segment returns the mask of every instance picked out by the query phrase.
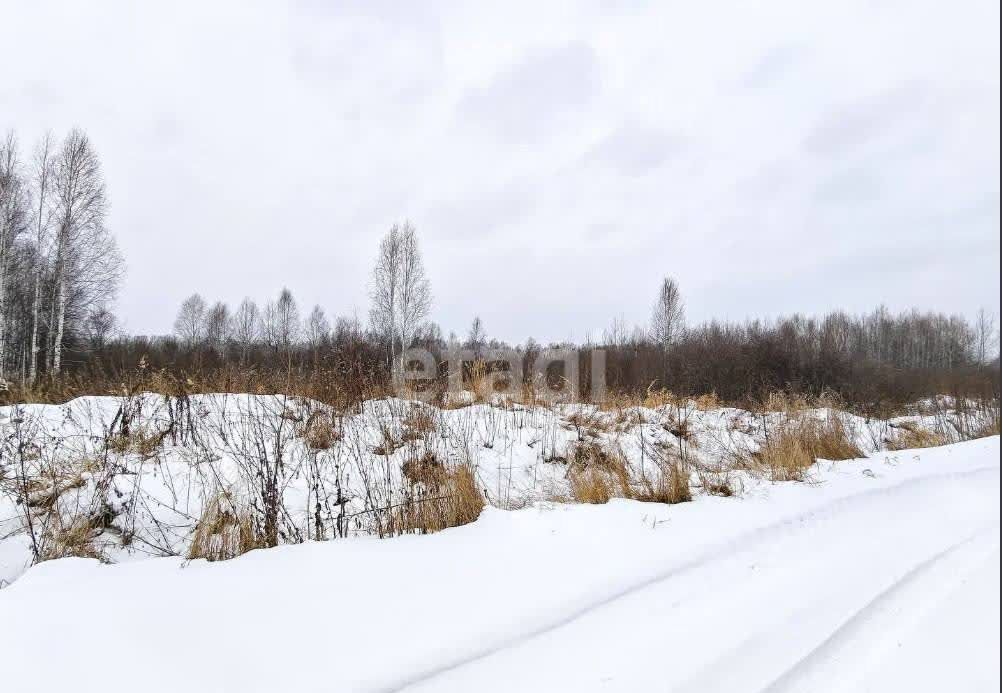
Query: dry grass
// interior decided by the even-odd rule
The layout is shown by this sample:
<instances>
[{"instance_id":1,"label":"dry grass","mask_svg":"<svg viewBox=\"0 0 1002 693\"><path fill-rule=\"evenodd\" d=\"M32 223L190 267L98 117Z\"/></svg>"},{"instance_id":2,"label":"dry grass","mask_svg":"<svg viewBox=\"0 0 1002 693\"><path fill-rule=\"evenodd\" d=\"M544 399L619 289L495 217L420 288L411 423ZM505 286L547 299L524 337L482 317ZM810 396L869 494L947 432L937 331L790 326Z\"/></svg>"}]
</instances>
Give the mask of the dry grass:
<instances>
[{"instance_id":1,"label":"dry grass","mask_svg":"<svg viewBox=\"0 0 1002 693\"><path fill-rule=\"evenodd\" d=\"M434 411L430 408L422 406L413 406L407 413L402 423L403 431L400 439L406 442L411 442L425 439L437 429L437 423Z\"/></svg>"},{"instance_id":2,"label":"dry grass","mask_svg":"<svg viewBox=\"0 0 1002 693\"><path fill-rule=\"evenodd\" d=\"M693 400L695 407L701 411L709 411L721 408L722 404L720 400L715 392L712 392L700 395Z\"/></svg>"},{"instance_id":3,"label":"dry grass","mask_svg":"<svg viewBox=\"0 0 1002 693\"><path fill-rule=\"evenodd\" d=\"M716 469L696 468L701 487L706 494L724 497L733 497L737 492L728 469L723 467Z\"/></svg>"},{"instance_id":4,"label":"dry grass","mask_svg":"<svg viewBox=\"0 0 1002 693\"><path fill-rule=\"evenodd\" d=\"M141 459L147 460L156 456L162 447L166 434L162 432L152 432L139 428L127 435L119 434L109 436L105 442L107 449L112 452L122 455L132 453L139 455Z\"/></svg>"},{"instance_id":5,"label":"dry grass","mask_svg":"<svg viewBox=\"0 0 1002 693\"><path fill-rule=\"evenodd\" d=\"M42 543L42 551L38 560L42 561L68 557L82 557L103 560L101 553L94 543L97 536L100 532L100 524L95 519L83 516L79 516L72 519L68 524L52 529L46 539Z\"/></svg>"},{"instance_id":6,"label":"dry grass","mask_svg":"<svg viewBox=\"0 0 1002 693\"><path fill-rule=\"evenodd\" d=\"M677 405L682 401L678 397L669 390L648 388L643 399L640 403L643 407L650 409L658 409L670 405Z\"/></svg>"},{"instance_id":7,"label":"dry grass","mask_svg":"<svg viewBox=\"0 0 1002 693\"><path fill-rule=\"evenodd\" d=\"M470 366L469 375L469 388L473 395L473 398L476 403L489 403L493 392L493 381L489 374L487 364L482 360L477 360Z\"/></svg>"},{"instance_id":8,"label":"dry grass","mask_svg":"<svg viewBox=\"0 0 1002 693\"><path fill-rule=\"evenodd\" d=\"M468 465L463 464L447 467L437 462L411 468L411 473L424 478L420 482L411 477L413 495L410 500L396 509L394 523L401 533L416 533L425 534L470 523L477 519L485 504L483 496L478 487L473 469Z\"/></svg>"},{"instance_id":9,"label":"dry grass","mask_svg":"<svg viewBox=\"0 0 1002 693\"><path fill-rule=\"evenodd\" d=\"M897 434L885 441L889 450L901 450L934 447L946 444L947 440L941 433L922 428L911 422L901 422L894 425Z\"/></svg>"},{"instance_id":10,"label":"dry grass","mask_svg":"<svg viewBox=\"0 0 1002 693\"><path fill-rule=\"evenodd\" d=\"M674 504L692 501L689 466L682 459L667 459L661 461L658 466L658 473L654 479L644 478L642 492L636 496L640 501Z\"/></svg>"},{"instance_id":11,"label":"dry grass","mask_svg":"<svg viewBox=\"0 0 1002 693\"><path fill-rule=\"evenodd\" d=\"M372 450L374 454L387 456L391 455L399 448L403 447L404 442L399 440L393 429L388 422L380 419L378 423L381 440Z\"/></svg>"},{"instance_id":12,"label":"dry grass","mask_svg":"<svg viewBox=\"0 0 1002 693\"><path fill-rule=\"evenodd\" d=\"M583 441L587 437L594 438L598 438L601 433L610 431L611 426L611 422L599 412L591 411L577 411L566 417L566 426L576 431L578 441Z\"/></svg>"},{"instance_id":13,"label":"dry grass","mask_svg":"<svg viewBox=\"0 0 1002 693\"><path fill-rule=\"evenodd\" d=\"M609 501L614 494L612 485L609 480L608 475L600 470L592 468L588 468L569 475L571 497L573 501L580 503L597 504L603 504Z\"/></svg>"},{"instance_id":14,"label":"dry grass","mask_svg":"<svg viewBox=\"0 0 1002 693\"><path fill-rule=\"evenodd\" d=\"M433 453L429 452L416 459L406 461L402 466L402 472L406 480L411 484L421 484L428 489L439 489L447 480L447 472L444 465L439 461Z\"/></svg>"},{"instance_id":15,"label":"dry grass","mask_svg":"<svg viewBox=\"0 0 1002 693\"><path fill-rule=\"evenodd\" d=\"M627 464L625 457L620 450L607 447L596 441L586 440L575 445L571 451L568 478L571 484L572 498L590 503L603 502L614 496L629 498L634 495ZM604 495L606 500L597 500Z\"/></svg>"},{"instance_id":16,"label":"dry grass","mask_svg":"<svg viewBox=\"0 0 1002 693\"><path fill-rule=\"evenodd\" d=\"M766 441L753 456L758 465L766 469L774 481L803 480L806 472L817 459L842 460L862 457L863 453L853 441L841 417L836 413L821 419L810 416L796 416L788 420L769 435Z\"/></svg>"},{"instance_id":17,"label":"dry grass","mask_svg":"<svg viewBox=\"0 0 1002 693\"><path fill-rule=\"evenodd\" d=\"M341 434L334 417L332 413L324 411L313 411L299 429L299 434L308 448L315 451L330 449L333 445L341 439Z\"/></svg>"},{"instance_id":18,"label":"dry grass","mask_svg":"<svg viewBox=\"0 0 1002 693\"><path fill-rule=\"evenodd\" d=\"M191 559L205 559L210 561L225 560L237 557L257 547L251 520L247 514L238 512L229 493L221 493L207 503L196 526L187 557Z\"/></svg>"}]
</instances>

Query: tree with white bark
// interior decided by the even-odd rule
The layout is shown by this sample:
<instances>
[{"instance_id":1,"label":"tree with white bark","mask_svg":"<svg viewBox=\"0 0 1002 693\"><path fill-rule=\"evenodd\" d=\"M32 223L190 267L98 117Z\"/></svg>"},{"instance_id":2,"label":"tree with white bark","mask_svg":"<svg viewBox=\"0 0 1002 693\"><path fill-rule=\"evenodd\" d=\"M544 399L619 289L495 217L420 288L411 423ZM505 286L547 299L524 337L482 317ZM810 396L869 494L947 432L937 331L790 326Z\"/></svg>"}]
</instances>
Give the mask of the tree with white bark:
<instances>
[{"instance_id":1,"label":"tree with white bark","mask_svg":"<svg viewBox=\"0 0 1002 693\"><path fill-rule=\"evenodd\" d=\"M432 301L430 283L427 278L415 229L408 221L401 225L394 224L381 241L372 278L370 319L374 330L387 341L390 351L390 363L395 363L397 343L403 353L410 345L418 327L430 312Z\"/></svg>"},{"instance_id":2,"label":"tree with white bark","mask_svg":"<svg viewBox=\"0 0 1002 693\"><path fill-rule=\"evenodd\" d=\"M33 209L34 216L32 223L37 267L33 274L33 290L32 297L28 384L34 384L38 374L38 359L40 348L40 317L42 298L42 280L46 267L46 249L49 243L53 212L51 196L53 181L53 168L55 141L51 132L46 132L36 149L33 161L33 179L35 194Z\"/></svg>"},{"instance_id":3,"label":"tree with white bark","mask_svg":"<svg viewBox=\"0 0 1002 693\"><path fill-rule=\"evenodd\" d=\"M681 336L684 330L685 322L684 304L676 281L671 276L666 276L662 282L652 315L651 330L653 339L666 353Z\"/></svg>"},{"instance_id":4,"label":"tree with white bark","mask_svg":"<svg viewBox=\"0 0 1002 693\"><path fill-rule=\"evenodd\" d=\"M55 206L54 291L52 318L55 328L51 329L50 372L56 377L62 368L64 340L68 317L80 319L90 310L101 306L114 295L124 267L114 239L105 226L108 202L99 159L87 135L77 128L70 132L59 151L54 162L53 193Z\"/></svg>"},{"instance_id":5,"label":"tree with white bark","mask_svg":"<svg viewBox=\"0 0 1002 693\"><path fill-rule=\"evenodd\" d=\"M190 348L197 346L204 336L206 303L200 294L196 293L183 300L174 323L174 333L180 339Z\"/></svg>"},{"instance_id":6,"label":"tree with white bark","mask_svg":"<svg viewBox=\"0 0 1002 693\"><path fill-rule=\"evenodd\" d=\"M16 240L26 230L28 211L28 192L19 155L18 143L15 134L11 130L0 143L0 385L5 385L5 367L7 362L8 334L8 309L7 302L9 273Z\"/></svg>"}]
</instances>

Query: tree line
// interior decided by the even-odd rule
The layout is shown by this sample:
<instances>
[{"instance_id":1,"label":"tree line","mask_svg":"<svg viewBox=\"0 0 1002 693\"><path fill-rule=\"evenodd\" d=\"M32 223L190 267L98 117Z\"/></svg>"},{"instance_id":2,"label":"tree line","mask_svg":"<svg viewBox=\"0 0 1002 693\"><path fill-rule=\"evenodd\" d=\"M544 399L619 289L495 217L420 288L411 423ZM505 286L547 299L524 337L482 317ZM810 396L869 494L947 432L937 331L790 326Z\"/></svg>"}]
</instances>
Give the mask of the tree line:
<instances>
[{"instance_id":1,"label":"tree line","mask_svg":"<svg viewBox=\"0 0 1002 693\"><path fill-rule=\"evenodd\" d=\"M671 276L664 279L655 300L649 325L628 327L622 319L614 320L601 337L581 344L549 344L545 347L578 350L587 394L591 350L603 349L606 387L631 393L655 387L690 395L713 393L731 402L781 389L816 394L834 390L852 403L903 402L944 392L994 396L998 391L997 331L993 317L982 310L973 322L961 316L914 310L894 314L883 306L863 316L834 311L817 318L797 315L766 321L687 323L681 289ZM319 373L346 382L363 380L369 386L389 386L391 367L407 347L421 347L437 355L443 367L449 353L462 349L488 363L493 350L513 351L523 356L523 373L531 373L533 360L545 346L531 339L517 346L489 337L483 320L477 315L463 335L446 334L430 319L432 296L414 227L407 223L392 228L381 241L372 275L369 321L351 315L329 319L323 308L316 305L303 317L291 291L285 288L262 308L246 297L234 311L222 302L209 303L196 293L181 303L172 337L118 339L112 360L125 365L146 357L154 367L203 374L233 367L314 377Z\"/></svg>"}]
</instances>

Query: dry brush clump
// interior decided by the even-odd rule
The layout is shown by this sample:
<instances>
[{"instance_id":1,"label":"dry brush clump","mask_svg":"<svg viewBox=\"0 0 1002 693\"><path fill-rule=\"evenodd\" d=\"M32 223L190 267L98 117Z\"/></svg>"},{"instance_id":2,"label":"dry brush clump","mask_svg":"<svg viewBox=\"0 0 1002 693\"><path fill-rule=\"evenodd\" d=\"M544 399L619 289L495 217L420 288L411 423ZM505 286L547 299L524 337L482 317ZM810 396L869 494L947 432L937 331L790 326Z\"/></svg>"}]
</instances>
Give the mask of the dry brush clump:
<instances>
[{"instance_id":1,"label":"dry brush clump","mask_svg":"<svg viewBox=\"0 0 1002 693\"><path fill-rule=\"evenodd\" d=\"M231 493L222 491L207 502L196 525L187 555L188 559L205 559L209 561L225 560L237 557L259 546L249 512L238 507Z\"/></svg>"},{"instance_id":2,"label":"dry brush clump","mask_svg":"<svg viewBox=\"0 0 1002 693\"><path fill-rule=\"evenodd\" d=\"M575 444L568 458L567 478L569 483L571 499L577 502L600 504L607 502L613 497L631 498L634 494L627 461L621 450L609 447L591 439L585 439Z\"/></svg>"},{"instance_id":3,"label":"dry brush clump","mask_svg":"<svg viewBox=\"0 0 1002 693\"><path fill-rule=\"evenodd\" d=\"M691 477L690 463L680 457L664 456L656 459L654 475L645 475L642 479L642 489L634 498L640 501L673 504L688 502L692 500Z\"/></svg>"},{"instance_id":4,"label":"dry brush clump","mask_svg":"<svg viewBox=\"0 0 1002 693\"><path fill-rule=\"evenodd\" d=\"M924 428L913 422L904 421L895 423L891 426L895 433L886 440L887 449L895 451L941 446L948 442L945 436L940 432Z\"/></svg>"},{"instance_id":5,"label":"dry brush clump","mask_svg":"<svg viewBox=\"0 0 1002 693\"><path fill-rule=\"evenodd\" d=\"M798 410L796 414L786 419L767 435L764 443L752 455L754 467L764 468L774 481L804 480L806 471L819 459L835 461L859 458L865 455L853 439L841 415L834 411L820 417L804 414Z\"/></svg>"},{"instance_id":6,"label":"dry brush clump","mask_svg":"<svg viewBox=\"0 0 1002 693\"><path fill-rule=\"evenodd\" d=\"M470 523L478 518L485 504L484 497L479 488L473 468L465 463L445 465L429 453L416 460L405 463L402 470L408 484L407 498L394 509L393 524L398 533L414 533L425 534Z\"/></svg>"},{"instance_id":7,"label":"dry brush clump","mask_svg":"<svg viewBox=\"0 0 1002 693\"><path fill-rule=\"evenodd\" d=\"M335 414L328 411L318 410L310 413L298 431L300 437L311 451L329 450L341 437Z\"/></svg>"}]
</instances>

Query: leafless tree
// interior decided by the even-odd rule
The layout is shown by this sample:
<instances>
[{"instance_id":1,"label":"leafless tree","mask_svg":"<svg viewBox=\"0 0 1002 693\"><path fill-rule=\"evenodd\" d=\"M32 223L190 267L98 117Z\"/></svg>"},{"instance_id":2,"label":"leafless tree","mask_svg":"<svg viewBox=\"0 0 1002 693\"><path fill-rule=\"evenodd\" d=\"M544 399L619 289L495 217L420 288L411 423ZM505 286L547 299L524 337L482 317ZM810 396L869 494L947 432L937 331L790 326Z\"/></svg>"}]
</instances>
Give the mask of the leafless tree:
<instances>
[{"instance_id":1,"label":"leafless tree","mask_svg":"<svg viewBox=\"0 0 1002 693\"><path fill-rule=\"evenodd\" d=\"M465 346L474 352L475 356L480 357L486 343L486 333L481 318L476 315L471 324Z\"/></svg>"},{"instance_id":2,"label":"leafless tree","mask_svg":"<svg viewBox=\"0 0 1002 693\"><path fill-rule=\"evenodd\" d=\"M8 270L16 237L23 232L27 224L28 202L28 194L19 157L17 140L12 130L0 143L0 386L4 383L5 366L7 359L7 310Z\"/></svg>"},{"instance_id":3,"label":"leafless tree","mask_svg":"<svg viewBox=\"0 0 1002 693\"><path fill-rule=\"evenodd\" d=\"M257 342L261 335L261 319L260 312L256 304L249 298L244 298L238 307L233 317L232 323L233 337L240 347L241 351L241 362L246 361L247 354L250 347Z\"/></svg>"},{"instance_id":4,"label":"leafless tree","mask_svg":"<svg viewBox=\"0 0 1002 693\"><path fill-rule=\"evenodd\" d=\"M108 339L115 331L116 319L114 315L107 307L101 306L91 311L86 318L84 325L84 331L92 349L99 349L104 348Z\"/></svg>"},{"instance_id":5,"label":"leafless tree","mask_svg":"<svg viewBox=\"0 0 1002 693\"><path fill-rule=\"evenodd\" d=\"M174 323L174 333L190 347L196 346L204 337L206 303L200 294L196 293L183 300Z\"/></svg>"},{"instance_id":6,"label":"leafless tree","mask_svg":"<svg viewBox=\"0 0 1002 693\"><path fill-rule=\"evenodd\" d=\"M299 337L300 325L298 306L289 288L283 288L276 303L275 318L277 342L284 350L288 351Z\"/></svg>"},{"instance_id":7,"label":"leafless tree","mask_svg":"<svg viewBox=\"0 0 1002 693\"><path fill-rule=\"evenodd\" d=\"M986 312L984 308L980 308L974 325L975 335L975 345L978 363L982 366L986 365L991 359L994 351L998 345L998 334L995 323L995 314Z\"/></svg>"},{"instance_id":8,"label":"leafless tree","mask_svg":"<svg viewBox=\"0 0 1002 693\"><path fill-rule=\"evenodd\" d=\"M630 341L630 332L626 322L625 317L621 315L613 319L608 329L604 330L603 339L604 343L608 346L624 347Z\"/></svg>"},{"instance_id":9,"label":"leafless tree","mask_svg":"<svg viewBox=\"0 0 1002 693\"><path fill-rule=\"evenodd\" d=\"M668 351L681 335L684 329L684 305L677 284L673 278L666 276L662 282L657 301L654 308L651 325L653 339L663 350Z\"/></svg>"},{"instance_id":10,"label":"leafless tree","mask_svg":"<svg viewBox=\"0 0 1002 693\"><path fill-rule=\"evenodd\" d=\"M316 354L323 345L330 337L331 329L330 324L322 307L315 304L306 322L306 339L311 350Z\"/></svg>"},{"instance_id":11,"label":"leafless tree","mask_svg":"<svg viewBox=\"0 0 1002 693\"><path fill-rule=\"evenodd\" d=\"M33 280L33 286L30 345L29 349L30 359L28 381L29 385L36 381L38 370L40 312L41 308L43 267L45 260L45 249L48 243L52 219L51 189L53 178L53 162L55 143L51 132L46 132L36 150L33 163L33 178L35 198L33 226L35 231L35 250L37 260Z\"/></svg>"},{"instance_id":12,"label":"leafless tree","mask_svg":"<svg viewBox=\"0 0 1002 693\"><path fill-rule=\"evenodd\" d=\"M427 278L415 229L409 222L405 222L401 231L401 237L400 306L400 317L399 326L401 349L405 350L410 347L419 326L428 315L431 309L432 299L429 280Z\"/></svg>"},{"instance_id":13,"label":"leafless tree","mask_svg":"<svg viewBox=\"0 0 1002 693\"><path fill-rule=\"evenodd\" d=\"M55 327L52 340L51 373L57 376L61 369L63 342L68 315L85 313L92 306L106 302L114 293L123 270L123 264L113 238L104 226L107 209L107 197L98 157L87 135L75 128L69 133L60 150L55 163L53 191L57 208L55 217L56 231L54 278L55 286L54 317Z\"/></svg>"},{"instance_id":14,"label":"leafless tree","mask_svg":"<svg viewBox=\"0 0 1002 693\"><path fill-rule=\"evenodd\" d=\"M370 311L370 321L375 332L386 339L390 348L390 363L395 360L395 341L400 319L400 283L403 261L403 242L400 228L395 223L381 241L375 266L373 270L370 295L372 303Z\"/></svg>"},{"instance_id":15,"label":"leafless tree","mask_svg":"<svg viewBox=\"0 0 1002 693\"><path fill-rule=\"evenodd\" d=\"M381 241L372 280L370 319L374 330L389 342L391 364L395 359L397 342L404 351L410 346L418 327L427 316L431 308L430 282L427 278L415 229L408 221L401 225L394 224Z\"/></svg>"},{"instance_id":16,"label":"leafless tree","mask_svg":"<svg viewBox=\"0 0 1002 693\"><path fill-rule=\"evenodd\" d=\"M221 353L222 349L230 337L231 323L229 309L224 302L218 301L205 313L204 335L209 347Z\"/></svg>"}]
</instances>

